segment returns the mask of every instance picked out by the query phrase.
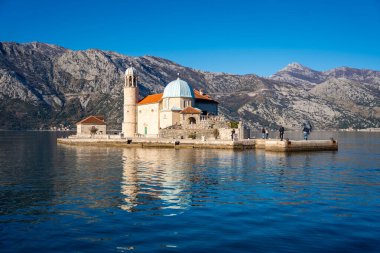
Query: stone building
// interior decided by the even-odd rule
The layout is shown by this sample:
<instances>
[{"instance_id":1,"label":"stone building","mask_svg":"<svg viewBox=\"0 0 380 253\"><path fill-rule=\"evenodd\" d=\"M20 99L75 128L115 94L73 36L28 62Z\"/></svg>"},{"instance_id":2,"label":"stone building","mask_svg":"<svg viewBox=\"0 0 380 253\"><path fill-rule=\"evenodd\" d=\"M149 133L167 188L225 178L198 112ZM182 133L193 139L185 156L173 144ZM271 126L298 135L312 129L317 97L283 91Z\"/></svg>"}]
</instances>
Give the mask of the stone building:
<instances>
[{"instance_id":1,"label":"stone building","mask_svg":"<svg viewBox=\"0 0 380 253\"><path fill-rule=\"evenodd\" d=\"M164 129L188 129L211 128L212 124L208 125L205 123L216 119L218 114L218 102L212 99L209 95L205 94L200 90L195 90L185 81L178 78L168 84L165 88L163 93L149 95L138 101L138 87L137 82L138 78L137 73L135 68L132 67L127 69L125 73L124 96L124 118L122 127L124 136L129 137L141 136L150 137L160 137L160 132Z\"/></svg>"},{"instance_id":2,"label":"stone building","mask_svg":"<svg viewBox=\"0 0 380 253\"><path fill-rule=\"evenodd\" d=\"M106 133L106 124L104 120L104 117L100 116L89 116L84 119L76 123L77 127L77 135L91 135L96 134L105 135Z\"/></svg>"},{"instance_id":3,"label":"stone building","mask_svg":"<svg viewBox=\"0 0 380 253\"><path fill-rule=\"evenodd\" d=\"M223 117L218 115L218 105L220 104L209 95L200 90L193 89L187 82L178 78L167 85L162 93L148 95L139 101L138 96L139 92L138 81L138 76L135 68L131 67L126 70L124 78L124 100L123 113L122 132L121 137L130 138L140 137L149 138L193 138L202 139L215 138L227 140L249 138L249 132L240 121L237 129L232 129L230 122ZM102 116L90 116L77 123L77 135L106 135L106 124ZM109 139L110 136L103 136Z\"/></svg>"},{"instance_id":4,"label":"stone building","mask_svg":"<svg viewBox=\"0 0 380 253\"><path fill-rule=\"evenodd\" d=\"M240 121L236 129L232 129L232 124L223 117L218 115L218 105L220 104L209 95L200 90L193 89L187 82L178 78L167 85L162 93L149 95L140 100L138 98L139 91L138 82L138 76L135 68L131 67L126 70L124 78L124 100L123 113L122 132L121 136L128 138L142 137L147 138L167 138L174 139L190 138L205 139L214 138L228 140L249 138L249 131ZM77 135L106 135L106 124L103 117L99 116L90 116L77 123Z\"/></svg>"}]
</instances>

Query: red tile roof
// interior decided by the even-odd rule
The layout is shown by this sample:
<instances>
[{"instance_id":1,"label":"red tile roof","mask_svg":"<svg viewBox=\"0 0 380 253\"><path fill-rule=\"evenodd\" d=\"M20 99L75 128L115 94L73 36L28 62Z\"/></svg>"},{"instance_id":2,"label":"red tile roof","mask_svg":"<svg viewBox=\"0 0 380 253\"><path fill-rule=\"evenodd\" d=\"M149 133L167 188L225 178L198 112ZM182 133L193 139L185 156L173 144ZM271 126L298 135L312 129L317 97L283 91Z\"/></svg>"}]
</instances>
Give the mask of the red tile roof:
<instances>
[{"instance_id":1,"label":"red tile roof","mask_svg":"<svg viewBox=\"0 0 380 253\"><path fill-rule=\"evenodd\" d=\"M80 124L84 124L101 125L106 125L105 120L104 122L104 117L102 116L88 116L88 117L76 123L77 125Z\"/></svg>"},{"instance_id":2,"label":"red tile roof","mask_svg":"<svg viewBox=\"0 0 380 253\"><path fill-rule=\"evenodd\" d=\"M202 93L198 90L195 90L194 88L194 94L196 99L207 100L211 102L213 102L218 103L218 102L214 100L207 94L200 94Z\"/></svg>"},{"instance_id":3,"label":"red tile roof","mask_svg":"<svg viewBox=\"0 0 380 253\"><path fill-rule=\"evenodd\" d=\"M144 98L140 101L139 100L138 105L148 104L160 102L159 101L162 99L163 93L158 93L160 94L155 94L149 95Z\"/></svg>"},{"instance_id":4,"label":"red tile roof","mask_svg":"<svg viewBox=\"0 0 380 253\"><path fill-rule=\"evenodd\" d=\"M187 107L180 112L182 114L200 114L201 112L201 110L194 108L190 106L188 107Z\"/></svg>"}]
</instances>

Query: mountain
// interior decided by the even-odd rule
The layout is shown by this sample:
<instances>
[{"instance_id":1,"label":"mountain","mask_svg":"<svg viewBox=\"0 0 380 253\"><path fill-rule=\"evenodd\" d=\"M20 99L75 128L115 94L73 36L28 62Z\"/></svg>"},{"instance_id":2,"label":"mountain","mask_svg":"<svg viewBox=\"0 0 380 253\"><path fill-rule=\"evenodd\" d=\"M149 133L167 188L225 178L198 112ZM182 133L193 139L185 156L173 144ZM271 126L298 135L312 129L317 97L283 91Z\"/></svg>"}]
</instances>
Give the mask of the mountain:
<instances>
[{"instance_id":1,"label":"mountain","mask_svg":"<svg viewBox=\"0 0 380 253\"><path fill-rule=\"evenodd\" d=\"M323 73L318 71L313 70L300 64L295 62L288 65L284 68L270 77L270 79L280 81L287 82L300 85L309 85L323 82L325 79L325 77Z\"/></svg>"},{"instance_id":2,"label":"mountain","mask_svg":"<svg viewBox=\"0 0 380 253\"><path fill-rule=\"evenodd\" d=\"M314 85L319 84L328 80L332 78L343 78L357 82L378 85L380 84L380 71L369 70L363 69L358 69L346 67L341 67L325 71L319 71L313 70L298 63L291 63L276 73L269 77L269 79L274 80L292 83L302 85Z\"/></svg>"},{"instance_id":3,"label":"mountain","mask_svg":"<svg viewBox=\"0 0 380 253\"><path fill-rule=\"evenodd\" d=\"M340 68L322 72L316 71L296 63L291 64L269 78L262 78L253 74L241 75L208 72L185 67L168 60L152 56L131 57L112 52L93 49L75 51L57 46L36 42L22 44L4 41L0 46L0 129L38 129L61 124L74 126L77 121L87 115L92 114L104 115L111 128L120 130L122 119L122 94L124 70L132 64L139 72L140 97L163 91L165 85L177 77L177 73L196 89L201 88L220 102L220 113L233 120L243 120L252 127L258 128L263 125L276 128L280 123L289 128L299 128L304 120L309 120L318 128L322 129L346 127L379 127L380 112L379 95L380 75L378 71Z\"/></svg>"}]
</instances>

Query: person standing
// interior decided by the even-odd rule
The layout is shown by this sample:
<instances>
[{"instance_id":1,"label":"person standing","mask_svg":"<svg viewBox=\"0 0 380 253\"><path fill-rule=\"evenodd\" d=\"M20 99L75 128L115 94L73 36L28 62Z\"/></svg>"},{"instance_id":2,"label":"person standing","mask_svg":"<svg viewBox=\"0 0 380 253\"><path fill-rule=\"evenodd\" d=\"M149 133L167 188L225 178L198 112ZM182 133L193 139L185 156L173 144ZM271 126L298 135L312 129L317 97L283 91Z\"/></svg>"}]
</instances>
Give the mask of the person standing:
<instances>
[{"instance_id":1,"label":"person standing","mask_svg":"<svg viewBox=\"0 0 380 253\"><path fill-rule=\"evenodd\" d=\"M285 130L283 126L281 124L279 130L280 136L280 140L283 141L284 132Z\"/></svg>"},{"instance_id":2,"label":"person standing","mask_svg":"<svg viewBox=\"0 0 380 253\"><path fill-rule=\"evenodd\" d=\"M269 132L268 128L265 128L265 138L268 139L269 137Z\"/></svg>"},{"instance_id":3,"label":"person standing","mask_svg":"<svg viewBox=\"0 0 380 253\"><path fill-rule=\"evenodd\" d=\"M262 139L265 139L265 132L266 134L265 129L263 126L261 133L262 133Z\"/></svg>"},{"instance_id":4,"label":"person standing","mask_svg":"<svg viewBox=\"0 0 380 253\"><path fill-rule=\"evenodd\" d=\"M307 125L304 125L303 132L304 140L308 140L308 135L309 137L310 130Z\"/></svg>"},{"instance_id":5,"label":"person standing","mask_svg":"<svg viewBox=\"0 0 380 253\"><path fill-rule=\"evenodd\" d=\"M233 129L231 133L231 139L234 140L235 134L235 129Z\"/></svg>"}]
</instances>

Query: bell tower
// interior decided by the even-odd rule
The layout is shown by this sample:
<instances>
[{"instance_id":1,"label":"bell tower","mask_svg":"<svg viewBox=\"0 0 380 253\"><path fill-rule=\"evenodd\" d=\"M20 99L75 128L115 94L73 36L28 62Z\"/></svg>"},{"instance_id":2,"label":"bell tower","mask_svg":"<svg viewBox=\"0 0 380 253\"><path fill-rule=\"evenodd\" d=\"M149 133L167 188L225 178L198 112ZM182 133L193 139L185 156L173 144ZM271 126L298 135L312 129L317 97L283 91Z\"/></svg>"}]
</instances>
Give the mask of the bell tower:
<instances>
[{"instance_id":1,"label":"bell tower","mask_svg":"<svg viewBox=\"0 0 380 253\"><path fill-rule=\"evenodd\" d=\"M122 127L122 131L125 137L134 137L137 132L137 102L138 98L137 73L136 69L130 66L125 73L124 96L124 110Z\"/></svg>"}]
</instances>

